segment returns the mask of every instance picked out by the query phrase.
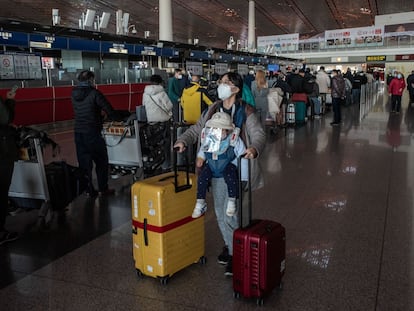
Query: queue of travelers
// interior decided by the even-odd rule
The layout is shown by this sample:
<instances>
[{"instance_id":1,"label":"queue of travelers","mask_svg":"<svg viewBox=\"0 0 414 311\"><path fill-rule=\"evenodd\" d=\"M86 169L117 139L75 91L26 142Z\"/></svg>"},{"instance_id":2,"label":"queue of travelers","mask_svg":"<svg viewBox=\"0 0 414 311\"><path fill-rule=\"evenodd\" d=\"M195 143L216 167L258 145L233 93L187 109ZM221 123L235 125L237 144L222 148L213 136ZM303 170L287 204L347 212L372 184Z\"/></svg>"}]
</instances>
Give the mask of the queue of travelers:
<instances>
[{"instance_id":1,"label":"queue of travelers","mask_svg":"<svg viewBox=\"0 0 414 311\"><path fill-rule=\"evenodd\" d=\"M311 72L310 68L292 69L285 71L278 70L270 76L263 70L251 71L243 78L239 73L229 72L221 76L214 72L209 82L199 74L186 75L184 70L177 68L169 79L166 90L161 76L153 75L143 93L143 105L146 107L148 122L184 122L189 119L188 129L173 143L181 152L191 144L200 144L200 136L203 128L211 124L210 120L215 113L227 113L234 124L227 124L225 129L236 129L241 132L240 137L245 147L243 157L257 159L264 147L266 121L270 118L275 121L274 109L270 114L269 105L271 93L279 97L277 113L283 115L287 102L292 94L303 93L308 96L308 103L315 118L322 117L327 105L332 105L333 115L332 126L341 125L341 104L359 104L362 85L372 82L375 76L371 73L357 72L352 73L349 67L344 74L339 70L334 70L329 74L322 65L317 72ZM94 73L85 69L78 75L79 83L73 90L72 101L75 113L75 142L79 164L88 174L88 187L87 192L90 196L114 194L114 190L108 187L108 161L105 143L100 137L102 126L100 115L102 110L109 116L115 112L106 98L94 86ZM217 260L226 265L226 275L231 275L232 234L238 225L237 213L233 198L229 207L229 195L226 190L226 182L222 176L213 176L211 183L214 200L214 208L225 245ZM406 80L401 72L395 71L387 77L388 92L391 97L391 112L398 114L401 110L401 97L406 88L410 97L410 103L414 103L414 69ZM14 92L9 92L5 100L11 115L0 125L3 137L12 137L13 123ZM0 244L18 238L15 234L5 230L4 226L6 213L2 210L0 234ZM4 203L12 172L4 161L2 170L7 179L2 188ZM260 172L260 168L257 164L252 176L254 189L260 188L263 184ZM98 180L97 190L93 185L92 180L93 162L95 163ZM166 168L170 168L168 155L172 147L168 142L165 149ZM207 204L203 201L202 207L194 215L198 217L205 212ZM13 152L10 156L10 161L14 161L16 156ZM251 93L252 101L244 99ZM8 154L12 148L0 151ZM208 160L203 159L200 166L204 165ZM184 114L181 109L189 109Z\"/></svg>"}]
</instances>

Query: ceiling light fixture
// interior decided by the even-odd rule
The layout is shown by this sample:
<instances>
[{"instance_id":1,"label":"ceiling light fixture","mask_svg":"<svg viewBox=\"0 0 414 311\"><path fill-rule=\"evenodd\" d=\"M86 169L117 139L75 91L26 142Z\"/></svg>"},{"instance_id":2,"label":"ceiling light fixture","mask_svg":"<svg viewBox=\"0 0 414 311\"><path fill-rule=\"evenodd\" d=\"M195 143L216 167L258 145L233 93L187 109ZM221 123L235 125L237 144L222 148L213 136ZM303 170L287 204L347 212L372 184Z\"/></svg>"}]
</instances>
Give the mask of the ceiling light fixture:
<instances>
[{"instance_id":1,"label":"ceiling light fixture","mask_svg":"<svg viewBox=\"0 0 414 311\"><path fill-rule=\"evenodd\" d=\"M82 13L81 17L79 21L79 25L81 29L85 29L85 27L89 27L93 26L96 11L94 10L87 9L86 13Z\"/></svg>"},{"instance_id":2,"label":"ceiling light fixture","mask_svg":"<svg viewBox=\"0 0 414 311\"><path fill-rule=\"evenodd\" d=\"M107 28L111 14L107 12L103 12L101 17L98 14L97 19L97 30L100 31L103 29Z\"/></svg>"},{"instance_id":3,"label":"ceiling light fixture","mask_svg":"<svg viewBox=\"0 0 414 311\"><path fill-rule=\"evenodd\" d=\"M238 15L235 9L233 9L227 8L227 9L223 11L223 12L226 17L234 17L238 16Z\"/></svg>"},{"instance_id":4,"label":"ceiling light fixture","mask_svg":"<svg viewBox=\"0 0 414 311\"><path fill-rule=\"evenodd\" d=\"M59 9L52 9L52 25L55 26L60 24L60 22Z\"/></svg>"},{"instance_id":5,"label":"ceiling light fixture","mask_svg":"<svg viewBox=\"0 0 414 311\"><path fill-rule=\"evenodd\" d=\"M136 26L133 24L128 26L128 31L127 33L131 32L131 33L135 35L136 34L137 34Z\"/></svg>"}]
</instances>

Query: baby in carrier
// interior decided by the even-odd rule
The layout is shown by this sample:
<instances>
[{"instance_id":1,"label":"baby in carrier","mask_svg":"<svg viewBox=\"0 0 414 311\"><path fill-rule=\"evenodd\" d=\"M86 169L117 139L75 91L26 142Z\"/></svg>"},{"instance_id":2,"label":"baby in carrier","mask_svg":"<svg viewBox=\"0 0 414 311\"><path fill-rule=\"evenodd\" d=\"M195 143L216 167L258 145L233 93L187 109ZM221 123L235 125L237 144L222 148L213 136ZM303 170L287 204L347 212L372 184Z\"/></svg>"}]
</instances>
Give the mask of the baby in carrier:
<instances>
[{"instance_id":1,"label":"baby in carrier","mask_svg":"<svg viewBox=\"0 0 414 311\"><path fill-rule=\"evenodd\" d=\"M205 199L208 185L211 178L224 178L228 189L228 201L226 211L226 215L230 217L236 215L236 200L239 196L239 184L237 166L237 158L245 152L245 146L238 134L239 131L234 128L230 115L224 112L216 112L211 119L207 121L201 135L201 146L197 156L196 166L201 169L198 176L197 202L192 214L192 218L198 218L206 212L207 206Z\"/></svg>"}]
</instances>

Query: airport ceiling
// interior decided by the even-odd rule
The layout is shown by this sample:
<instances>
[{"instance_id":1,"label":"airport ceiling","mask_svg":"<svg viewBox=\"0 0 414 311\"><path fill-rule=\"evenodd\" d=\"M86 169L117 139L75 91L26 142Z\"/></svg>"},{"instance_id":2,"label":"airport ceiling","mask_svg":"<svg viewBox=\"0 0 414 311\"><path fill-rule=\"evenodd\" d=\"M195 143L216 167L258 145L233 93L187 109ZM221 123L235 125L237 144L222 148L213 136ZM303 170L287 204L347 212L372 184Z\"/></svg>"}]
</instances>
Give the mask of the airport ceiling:
<instances>
[{"instance_id":1,"label":"airport ceiling","mask_svg":"<svg viewBox=\"0 0 414 311\"><path fill-rule=\"evenodd\" d=\"M301 38L307 38L321 33L326 30L345 28L364 27L373 25L376 15L389 14L414 11L414 0L263 0L255 0L256 36L263 36L299 33ZM130 14L129 21L131 31L135 24L136 34L131 32L127 35L143 38L145 31L150 31L149 39L158 40L158 0L35 0L19 0L9 1L10 5L5 5L5 0L3 2L0 18L5 18L44 25L52 25L52 9L59 9L60 21L61 26L71 28L79 28L79 20L82 13L88 9L95 10L97 15L107 12L111 14L108 27L101 32L116 34L116 19L115 11L120 10ZM181 43L188 43L196 37L200 45L208 47L225 48L230 36L244 44L248 37L248 16L249 0L171 0L173 15L173 41Z\"/></svg>"}]
</instances>

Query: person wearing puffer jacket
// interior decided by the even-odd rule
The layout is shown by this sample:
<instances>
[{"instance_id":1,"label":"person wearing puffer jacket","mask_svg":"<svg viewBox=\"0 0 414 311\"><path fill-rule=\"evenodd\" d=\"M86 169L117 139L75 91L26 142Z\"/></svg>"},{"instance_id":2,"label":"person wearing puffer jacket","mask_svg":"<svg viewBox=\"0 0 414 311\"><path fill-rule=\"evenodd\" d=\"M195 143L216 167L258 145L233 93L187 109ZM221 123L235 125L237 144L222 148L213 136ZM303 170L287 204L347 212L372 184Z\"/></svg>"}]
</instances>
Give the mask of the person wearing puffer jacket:
<instances>
[{"instance_id":1,"label":"person wearing puffer jacket","mask_svg":"<svg viewBox=\"0 0 414 311\"><path fill-rule=\"evenodd\" d=\"M183 90L180 103L182 108L183 116L183 121L188 124L195 124L203 111L209 106L213 103L208 94L207 89L200 85L201 75L193 74L191 78L193 82Z\"/></svg>"},{"instance_id":2,"label":"person wearing puffer jacket","mask_svg":"<svg viewBox=\"0 0 414 311\"><path fill-rule=\"evenodd\" d=\"M152 75L150 79L151 84L146 86L144 90L143 97L143 105L146 111L147 121L149 123L154 123L158 122L165 123L164 130L164 136L165 140L164 149L164 155L165 159L161 169L165 170L169 169L171 166L170 156L171 154L170 146L171 148L171 139L170 122L173 116L173 104L165 90L164 90L162 77L159 75Z\"/></svg>"},{"instance_id":3,"label":"person wearing puffer jacket","mask_svg":"<svg viewBox=\"0 0 414 311\"><path fill-rule=\"evenodd\" d=\"M397 75L391 81L388 87L388 91L391 96L391 113L399 113L401 108L401 98L404 90L406 86L405 80L400 72L397 72Z\"/></svg>"},{"instance_id":4,"label":"person wearing puffer jacket","mask_svg":"<svg viewBox=\"0 0 414 311\"><path fill-rule=\"evenodd\" d=\"M111 119L115 118L116 113L109 101L106 98L95 86L95 74L89 70L82 70L78 76L78 85L73 88L71 96L75 123L74 128L74 132L76 151L79 167L86 172L88 178L87 195L92 198L99 194L101 196L111 195L115 193L114 189L108 188L108 176L109 172L108 159L108 155L106 143L102 136L103 112ZM93 185L93 173L94 165L95 163L95 169L98 185L98 194Z\"/></svg>"},{"instance_id":5,"label":"person wearing puffer jacket","mask_svg":"<svg viewBox=\"0 0 414 311\"><path fill-rule=\"evenodd\" d=\"M163 81L160 75L152 75L150 79L151 84L146 86L144 90L143 97L143 106L145 106L146 113L148 122L163 122L168 121L172 118L172 113L173 105L162 85Z\"/></svg>"}]
</instances>

